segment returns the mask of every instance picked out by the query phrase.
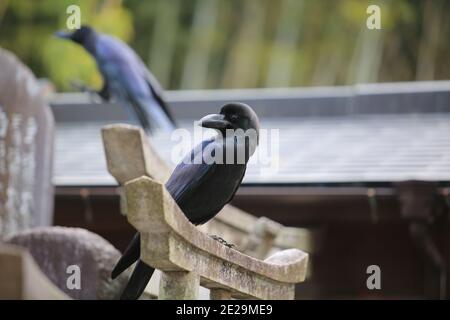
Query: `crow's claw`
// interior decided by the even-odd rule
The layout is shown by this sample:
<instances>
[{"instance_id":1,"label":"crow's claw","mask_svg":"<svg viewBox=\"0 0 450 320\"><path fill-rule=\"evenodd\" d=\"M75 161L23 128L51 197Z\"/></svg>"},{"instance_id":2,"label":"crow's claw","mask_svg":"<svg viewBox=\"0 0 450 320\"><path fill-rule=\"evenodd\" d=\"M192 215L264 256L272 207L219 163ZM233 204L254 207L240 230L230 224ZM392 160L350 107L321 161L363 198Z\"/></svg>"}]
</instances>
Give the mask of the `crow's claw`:
<instances>
[{"instance_id":1,"label":"crow's claw","mask_svg":"<svg viewBox=\"0 0 450 320\"><path fill-rule=\"evenodd\" d=\"M227 241L220 237L216 235L209 235L211 238L226 246L230 248L232 248L236 247L235 245L227 242Z\"/></svg>"}]
</instances>

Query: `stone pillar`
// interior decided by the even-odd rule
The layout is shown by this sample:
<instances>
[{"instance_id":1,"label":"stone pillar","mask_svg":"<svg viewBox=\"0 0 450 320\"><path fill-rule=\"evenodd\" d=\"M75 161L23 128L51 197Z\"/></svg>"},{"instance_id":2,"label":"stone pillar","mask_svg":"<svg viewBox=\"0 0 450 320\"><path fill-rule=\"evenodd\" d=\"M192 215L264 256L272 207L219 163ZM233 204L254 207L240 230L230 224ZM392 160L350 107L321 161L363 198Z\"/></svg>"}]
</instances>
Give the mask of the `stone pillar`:
<instances>
[{"instance_id":1,"label":"stone pillar","mask_svg":"<svg viewBox=\"0 0 450 320\"><path fill-rule=\"evenodd\" d=\"M160 283L159 295L159 299L164 300L194 300L198 298L198 295L200 283L200 279L198 275L193 272L177 271L172 271L168 272L162 272Z\"/></svg>"},{"instance_id":2,"label":"stone pillar","mask_svg":"<svg viewBox=\"0 0 450 320\"><path fill-rule=\"evenodd\" d=\"M52 169L54 120L50 109L45 101L41 87L29 69L25 66L13 55L5 50L0 49L0 240L6 236L31 227L51 225L52 221L53 204Z\"/></svg>"},{"instance_id":3,"label":"stone pillar","mask_svg":"<svg viewBox=\"0 0 450 320\"><path fill-rule=\"evenodd\" d=\"M223 289L218 288L216 289L211 289L210 292L210 300L231 300L231 291Z\"/></svg>"}]
</instances>

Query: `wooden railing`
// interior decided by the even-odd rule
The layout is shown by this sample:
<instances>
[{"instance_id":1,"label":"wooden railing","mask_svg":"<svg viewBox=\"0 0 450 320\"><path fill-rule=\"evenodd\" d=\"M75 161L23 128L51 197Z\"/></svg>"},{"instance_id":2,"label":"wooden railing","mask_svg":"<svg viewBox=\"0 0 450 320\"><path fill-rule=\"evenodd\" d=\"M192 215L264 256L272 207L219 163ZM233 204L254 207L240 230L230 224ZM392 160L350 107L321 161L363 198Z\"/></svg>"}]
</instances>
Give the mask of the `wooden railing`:
<instances>
[{"instance_id":1,"label":"wooden railing","mask_svg":"<svg viewBox=\"0 0 450 320\"><path fill-rule=\"evenodd\" d=\"M143 131L133 126L120 124L103 127L102 132L109 172L113 175L122 187L121 198L121 208L131 224L141 233L141 259L148 264L162 271L158 296L162 299L197 298L199 284L210 289L211 299L236 298L284 299L294 299L294 284L305 280L308 255L299 249L282 250L263 261L254 257L263 257L272 249L283 226L266 218L258 219L230 205L226 206L218 216L225 217L220 223L228 228L241 219L253 224L249 232L244 232L245 237L238 249L243 249L254 256L250 256L225 246L214 240L190 223L164 188L164 183L170 174L170 170L154 151Z\"/></svg>"}]
</instances>

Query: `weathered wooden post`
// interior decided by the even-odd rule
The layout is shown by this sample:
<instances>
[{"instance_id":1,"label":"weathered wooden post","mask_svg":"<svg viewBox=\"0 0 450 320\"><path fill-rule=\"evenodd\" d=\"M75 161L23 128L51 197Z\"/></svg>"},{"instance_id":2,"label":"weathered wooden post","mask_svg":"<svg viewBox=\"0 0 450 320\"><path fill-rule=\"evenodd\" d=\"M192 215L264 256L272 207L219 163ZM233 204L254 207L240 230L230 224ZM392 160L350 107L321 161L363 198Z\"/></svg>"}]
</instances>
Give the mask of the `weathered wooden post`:
<instances>
[{"instance_id":1,"label":"weathered wooden post","mask_svg":"<svg viewBox=\"0 0 450 320\"><path fill-rule=\"evenodd\" d=\"M5 50L0 49L0 240L8 235L30 227L51 225L52 221L53 201L52 173L53 131L54 122L50 109L44 99L39 85L30 70L25 66L13 55Z\"/></svg>"}]
</instances>

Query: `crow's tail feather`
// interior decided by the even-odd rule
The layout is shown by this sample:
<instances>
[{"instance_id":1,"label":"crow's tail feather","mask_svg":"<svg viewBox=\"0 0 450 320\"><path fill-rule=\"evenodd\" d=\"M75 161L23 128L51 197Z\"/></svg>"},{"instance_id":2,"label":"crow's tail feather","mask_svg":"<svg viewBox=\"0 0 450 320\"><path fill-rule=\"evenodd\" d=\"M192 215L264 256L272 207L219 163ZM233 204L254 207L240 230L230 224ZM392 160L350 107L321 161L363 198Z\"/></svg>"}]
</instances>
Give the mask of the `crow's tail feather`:
<instances>
[{"instance_id":1,"label":"crow's tail feather","mask_svg":"<svg viewBox=\"0 0 450 320\"><path fill-rule=\"evenodd\" d=\"M137 300L141 295L149 281L155 269L147 265L140 260L139 260L135 267L135 268L121 296L120 300Z\"/></svg>"},{"instance_id":2,"label":"crow's tail feather","mask_svg":"<svg viewBox=\"0 0 450 320\"><path fill-rule=\"evenodd\" d=\"M114 279L119 275L126 269L139 259L140 255L140 234L136 233L132 240L112 271L111 278Z\"/></svg>"},{"instance_id":3,"label":"crow's tail feather","mask_svg":"<svg viewBox=\"0 0 450 320\"><path fill-rule=\"evenodd\" d=\"M158 104L156 100L148 99L135 99L133 105L134 110L142 126L147 134L152 132L154 129L158 128L167 133L171 133L175 128L176 130L176 125L173 121L168 115L162 107L162 106Z\"/></svg>"}]
</instances>

